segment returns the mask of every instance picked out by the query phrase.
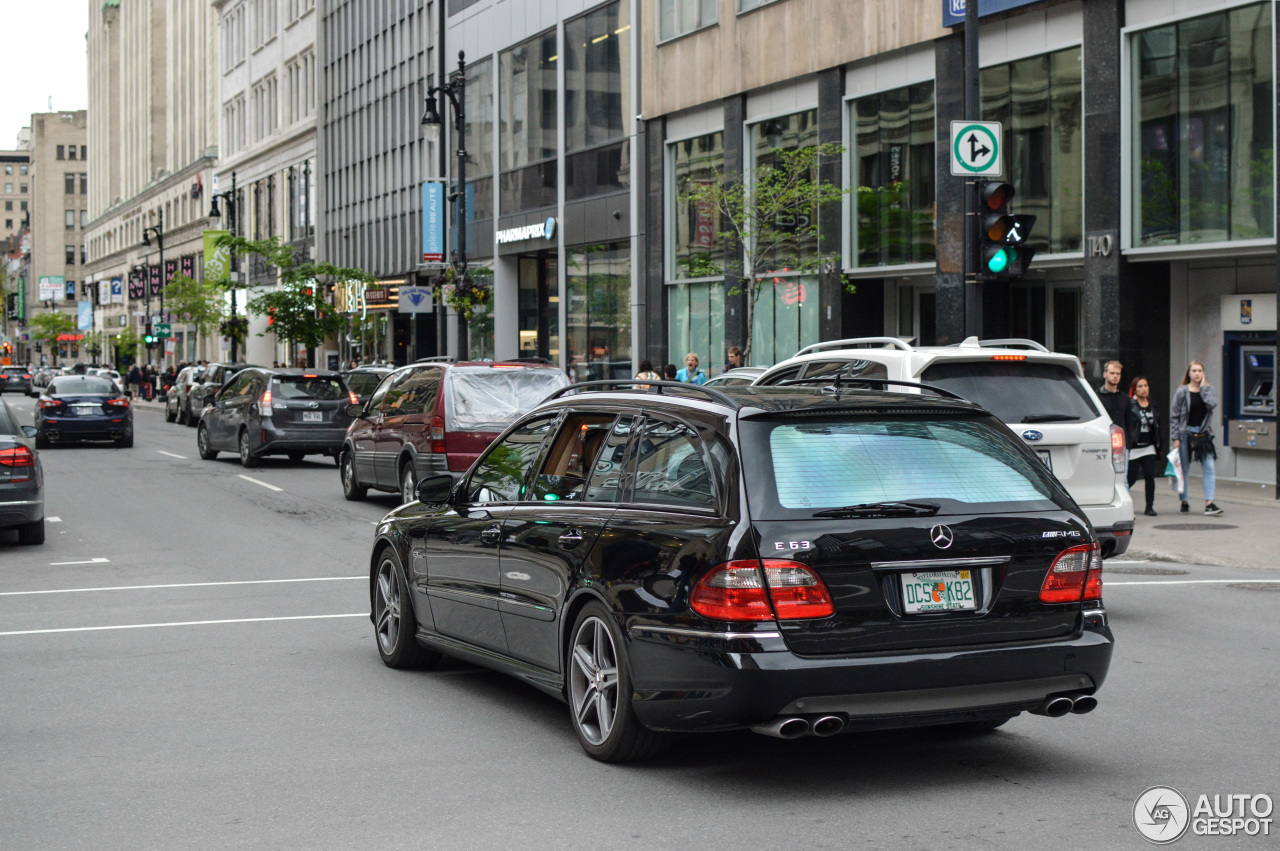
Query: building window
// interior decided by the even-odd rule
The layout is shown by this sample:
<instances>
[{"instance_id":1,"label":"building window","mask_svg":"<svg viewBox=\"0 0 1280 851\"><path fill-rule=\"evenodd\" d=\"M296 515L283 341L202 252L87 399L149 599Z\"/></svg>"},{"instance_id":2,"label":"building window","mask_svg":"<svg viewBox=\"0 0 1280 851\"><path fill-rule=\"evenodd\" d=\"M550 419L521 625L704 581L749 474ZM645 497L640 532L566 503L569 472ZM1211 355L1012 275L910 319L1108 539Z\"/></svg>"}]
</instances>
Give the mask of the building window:
<instances>
[{"instance_id":1,"label":"building window","mask_svg":"<svg viewBox=\"0 0 1280 851\"><path fill-rule=\"evenodd\" d=\"M854 216L853 265L861 267L927 262L935 260L934 202L935 194L934 141L934 83L930 81L858 98L852 103L850 120L854 135L850 153Z\"/></svg>"},{"instance_id":2,"label":"building window","mask_svg":"<svg viewBox=\"0 0 1280 851\"><path fill-rule=\"evenodd\" d=\"M768 5L769 5L777 0L738 0L738 9L740 13L750 11Z\"/></svg>"},{"instance_id":3,"label":"building window","mask_svg":"<svg viewBox=\"0 0 1280 851\"><path fill-rule=\"evenodd\" d=\"M5 211L13 211L13 201L8 199L5 203Z\"/></svg>"},{"instance_id":4,"label":"building window","mask_svg":"<svg viewBox=\"0 0 1280 851\"><path fill-rule=\"evenodd\" d=\"M6 230L12 230L14 225L13 224L13 219L5 219L5 226Z\"/></svg>"},{"instance_id":5,"label":"building window","mask_svg":"<svg viewBox=\"0 0 1280 851\"><path fill-rule=\"evenodd\" d=\"M467 68L466 101L466 120L464 131L466 142L468 175L467 202L467 221L494 217L493 192L493 175L495 164L493 137L495 110L493 87L493 60L488 58ZM456 222L456 209L450 209L450 222Z\"/></svg>"},{"instance_id":6,"label":"building window","mask_svg":"<svg viewBox=\"0 0 1280 851\"><path fill-rule=\"evenodd\" d=\"M74 210L65 210L64 221L65 219L65 229L70 230L75 230L75 222L76 218Z\"/></svg>"},{"instance_id":7,"label":"building window","mask_svg":"<svg viewBox=\"0 0 1280 851\"><path fill-rule=\"evenodd\" d=\"M81 265L86 264L87 260L87 252L85 244L82 243L80 247L80 261Z\"/></svg>"},{"instance_id":8,"label":"building window","mask_svg":"<svg viewBox=\"0 0 1280 851\"><path fill-rule=\"evenodd\" d=\"M71 173L64 174L64 187L66 195L74 195L76 187L76 176Z\"/></svg>"},{"instance_id":9,"label":"building window","mask_svg":"<svg viewBox=\"0 0 1280 851\"><path fill-rule=\"evenodd\" d=\"M56 159L60 161L65 159L65 146L61 145L56 145Z\"/></svg>"},{"instance_id":10,"label":"building window","mask_svg":"<svg viewBox=\"0 0 1280 851\"><path fill-rule=\"evenodd\" d=\"M70 266L75 264L76 252L76 247L73 245L65 245L65 264Z\"/></svg>"},{"instance_id":11,"label":"building window","mask_svg":"<svg viewBox=\"0 0 1280 851\"><path fill-rule=\"evenodd\" d=\"M556 70L557 52L555 31L549 31L501 54L499 65L499 128L501 169L500 191L502 212L509 212L550 206L556 203L556 161L557 93Z\"/></svg>"},{"instance_id":12,"label":"building window","mask_svg":"<svg viewBox=\"0 0 1280 851\"><path fill-rule=\"evenodd\" d=\"M20 194L28 194L28 184L23 182L20 186Z\"/></svg>"},{"instance_id":13,"label":"building window","mask_svg":"<svg viewBox=\"0 0 1280 851\"><path fill-rule=\"evenodd\" d=\"M567 155L565 163L565 200L574 200L609 193L626 191L630 185L631 167L628 137L633 113L630 97L630 4L621 0L565 23L565 123L567 152L584 151Z\"/></svg>"},{"instance_id":14,"label":"building window","mask_svg":"<svg viewBox=\"0 0 1280 851\"><path fill-rule=\"evenodd\" d=\"M68 159L72 161L77 160L77 146L73 145L69 145L67 149Z\"/></svg>"},{"instance_id":15,"label":"building window","mask_svg":"<svg viewBox=\"0 0 1280 851\"><path fill-rule=\"evenodd\" d=\"M5 176L13 176L13 165L5 165Z\"/></svg>"},{"instance_id":16,"label":"building window","mask_svg":"<svg viewBox=\"0 0 1280 851\"><path fill-rule=\"evenodd\" d=\"M82 161L87 161L87 145L80 145L80 157Z\"/></svg>"},{"instance_id":17,"label":"building window","mask_svg":"<svg viewBox=\"0 0 1280 851\"><path fill-rule=\"evenodd\" d=\"M288 86L287 99L287 122L291 125L313 115L315 111L315 55L313 51L309 51L293 59L286 68L286 74Z\"/></svg>"},{"instance_id":18,"label":"building window","mask_svg":"<svg viewBox=\"0 0 1280 851\"><path fill-rule=\"evenodd\" d=\"M29 173L29 166L26 164L22 164L19 168L19 174L26 177Z\"/></svg>"},{"instance_id":19,"label":"building window","mask_svg":"<svg viewBox=\"0 0 1280 851\"><path fill-rule=\"evenodd\" d=\"M756 168L773 166L776 161L775 151L789 151L816 146L818 142L817 117L816 110L807 110L801 112L769 119L749 125L750 139L747 154L747 179ZM779 246L774 259L780 264L785 263L788 256L817 256L816 235L803 241ZM809 178L814 181L818 180L815 172Z\"/></svg>"},{"instance_id":20,"label":"building window","mask_svg":"<svg viewBox=\"0 0 1280 851\"><path fill-rule=\"evenodd\" d=\"M255 142L261 141L274 134L278 127L279 120L278 103L278 80L273 73L255 85L252 92L254 113L253 120L254 137Z\"/></svg>"},{"instance_id":21,"label":"building window","mask_svg":"<svg viewBox=\"0 0 1280 851\"><path fill-rule=\"evenodd\" d=\"M253 9L254 41L255 49L265 44L276 36L277 28L277 10L278 0L252 0Z\"/></svg>"},{"instance_id":22,"label":"building window","mask_svg":"<svg viewBox=\"0 0 1280 851\"><path fill-rule=\"evenodd\" d=\"M1083 192L1081 48L1075 47L981 70L982 119L1004 123L1003 155L1009 180L1018 190L1010 208L1011 212L1038 216L1029 244L1048 253L1078 252L1082 250L1083 212L1081 201Z\"/></svg>"},{"instance_id":23,"label":"building window","mask_svg":"<svg viewBox=\"0 0 1280 851\"><path fill-rule=\"evenodd\" d=\"M658 0L659 30L659 41L674 38L714 24L718 21L718 0Z\"/></svg>"},{"instance_id":24,"label":"building window","mask_svg":"<svg viewBox=\"0 0 1280 851\"><path fill-rule=\"evenodd\" d=\"M81 228L83 229L88 227L88 210L80 210L80 218Z\"/></svg>"},{"instance_id":25,"label":"building window","mask_svg":"<svg viewBox=\"0 0 1280 851\"><path fill-rule=\"evenodd\" d=\"M13 194L13 190L14 184L10 182L5 184L5 190L6 194Z\"/></svg>"},{"instance_id":26,"label":"building window","mask_svg":"<svg viewBox=\"0 0 1280 851\"><path fill-rule=\"evenodd\" d=\"M89 195L89 185L87 172L79 175L79 179L80 195Z\"/></svg>"},{"instance_id":27,"label":"building window","mask_svg":"<svg viewBox=\"0 0 1280 851\"><path fill-rule=\"evenodd\" d=\"M568 371L572 382L631 377L634 373L631 366L631 269L629 245L625 242L569 248L566 267Z\"/></svg>"},{"instance_id":28,"label":"building window","mask_svg":"<svg viewBox=\"0 0 1280 851\"><path fill-rule=\"evenodd\" d=\"M290 23L294 22L308 12L314 9L315 5L315 0L288 0L289 4L289 19Z\"/></svg>"},{"instance_id":29,"label":"building window","mask_svg":"<svg viewBox=\"0 0 1280 851\"><path fill-rule=\"evenodd\" d=\"M667 288L669 323L669 340L668 363L683 365L685 356L690 352L699 354L701 368L709 375L717 374L721 365L725 362L727 350L725 338L725 284L722 280L699 283L676 283Z\"/></svg>"},{"instance_id":30,"label":"building window","mask_svg":"<svg viewBox=\"0 0 1280 851\"><path fill-rule=\"evenodd\" d=\"M1272 4L1262 3L1188 19L1132 35L1133 130L1132 135L1132 245L1139 247L1266 238L1274 236L1274 183Z\"/></svg>"},{"instance_id":31,"label":"building window","mask_svg":"<svg viewBox=\"0 0 1280 851\"><path fill-rule=\"evenodd\" d=\"M671 276L676 279L695 279L723 275L724 249L719 236L721 226L719 209L709 204L696 204L687 197L693 188L723 179L723 132L717 132L695 138L676 142L668 146L668 167L671 178L668 189L669 204L668 225L668 253L672 258Z\"/></svg>"}]
</instances>

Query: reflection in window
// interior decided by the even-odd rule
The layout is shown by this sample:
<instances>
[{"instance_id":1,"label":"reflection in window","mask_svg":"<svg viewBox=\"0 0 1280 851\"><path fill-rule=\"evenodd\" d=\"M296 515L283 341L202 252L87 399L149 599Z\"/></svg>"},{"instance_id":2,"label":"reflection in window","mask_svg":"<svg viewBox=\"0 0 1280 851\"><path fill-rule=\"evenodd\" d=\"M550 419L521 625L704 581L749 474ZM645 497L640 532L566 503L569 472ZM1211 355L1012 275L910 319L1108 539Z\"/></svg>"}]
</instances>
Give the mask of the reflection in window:
<instances>
[{"instance_id":1,"label":"reflection in window","mask_svg":"<svg viewBox=\"0 0 1280 851\"><path fill-rule=\"evenodd\" d=\"M659 40L665 40L689 33L718 22L718 0L658 0Z\"/></svg>"},{"instance_id":2,"label":"reflection in window","mask_svg":"<svg viewBox=\"0 0 1280 851\"><path fill-rule=\"evenodd\" d=\"M1140 32L1133 36L1134 126L1133 245L1143 246L1265 238L1274 235L1274 167L1271 4L1261 3L1195 18Z\"/></svg>"},{"instance_id":3,"label":"reflection in window","mask_svg":"<svg viewBox=\"0 0 1280 851\"><path fill-rule=\"evenodd\" d=\"M752 345L749 365L769 366L792 356L801 348L819 341L819 294L818 277L809 275L788 275L767 278L754 310Z\"/></svg>"},{"instance_id":4,"label":"reflection in window","mask_svg":"<svg viewBox=\"0 0 1280 851\"><path fill-rule=\"evenodd\" d=\"M709 277L723 274L724 251L719 238L721 227L719 212L713 204L704 202L694 204L688 197L691 189L723 178L723 131L670 144L670 168L674 181L672 214L670 218L670 249L674 265L673 276L678 279Z\"/></svg>"},{"instance_id":5,"label":"reflection in window","mask_svg":"<svg viewBox=\"0 0 1280 851\"><path fill-rule=\"evenodd\" d=\"M728 360L724 326L725 312L724 304L725 285L723 279L704 283L680 283L667 287L669 318L669 347L668 362L683 366L685 355L691 351L699 355L701 368L709 375L719 374ZM655 368L660 370L661 365L655 363Z\"/></svg>"},{"instance_id":6,"label":"reflection in window","mask_svg":"<svg viewBox=\"0 0 1280 851\"><path fill-rule=\"evenodd\" d=\"M500 167L503 172L501 186L503 213L536 206L555 203L555 168L534 174L527 167L556 157L557 93L556 71L557 53L555 31L549 31L503 53L499 56L499 105ZM527 191L536 188L548 189L549 193L538 194Z\"/></svg>"},{"instance_id":7,"label":"reflection in window","mask_svg":"<svg viewBox=\"0 0 1280 851\"><path fill-rule=\"evenodd\" d=\"M646 424L638 448L632 502L640 504L654 504L701 508L715 508L715 500L711 478L700 449L700 443L692 430L683 425L650 420Z\"/></svg>"},{"instance_id":8,"label":"reflection in window","mask_svg":"<svg viewBox=\"0 0 1280 851\"><path fill-rule=\"evenodd\" d=\"M567 22L565 26L565 119L566 151L573 151L620 139L628 134L633 113L630 97L630 6L628 0L620 0Z\"/></svg>"},{"instance_id":9,"label":"reflection in window","mask_svg":"<svg viewBox=\"0 0 1280 851\"><path fill-rule=\"evenodd\" d=\"M522 495L523 485L537 458L545 437L553 420L546 417L520 427L488 452L477 464L469 479L466 491L468 500L472 503L505 502L518 500Z\"/></svg>"},{"instance_id":10,"label":"reflection in window","mask_svg":"<svg viewBox=\"0 0 1280 851\"><path fill-rule=\"evenodd\" d=\"M631 368L630 253L627 242L570 248L566 271L568 351L568 372L574 382L593 380L630 378L634 374Z\"/></svg>"},{"instance_id":11,"label":"reflection in window","mask_svg":"<svg viewBox=\"0 0 1280 851\"><path fill-rule=\"evenodd\" d=\"M1038 217L1029 243L1045 253L1082 251L1082 210L1083 148L1082 144L1081 49L1073 48L983 69L981 76L982 120L1003 122L1004 160L1009 181L1018 189L1010 208L1013 213L1034 215Z\"/></svg>"},{"instance_id":12,"label":"reflection in window","mask_svg":"<svg viewBox=\"0 0 1280 851\"><path fill-rule=\"evenodd\" d=\"M853 108L854 133L853 167L856 178L856 241L855 262L859 267L933 261L935 257L934 205L934 83L930 81L856 99Z\"/></svg>"},{"instance_id":13,"label":"reflection in window","mask_svg":"<svg viewBox=\"0 0 1280 851\"><path fill-rule=\"evenodd\" d=\"M775 167L778 161L776 151L791 151L818 145L818 131L816 110L808 110L790 115L769 119L750 126L749 172L757 169ZM817 256L817 240L815 232L795 243L781 246L776 253L775 258L781 263L787 256ZM818 177L816 167L808 179L816 183ZM779 222L776 229L784 231L783 223ZM816 218L817 212L815 208L809 215Z\"/></svg>"}]
</instances>

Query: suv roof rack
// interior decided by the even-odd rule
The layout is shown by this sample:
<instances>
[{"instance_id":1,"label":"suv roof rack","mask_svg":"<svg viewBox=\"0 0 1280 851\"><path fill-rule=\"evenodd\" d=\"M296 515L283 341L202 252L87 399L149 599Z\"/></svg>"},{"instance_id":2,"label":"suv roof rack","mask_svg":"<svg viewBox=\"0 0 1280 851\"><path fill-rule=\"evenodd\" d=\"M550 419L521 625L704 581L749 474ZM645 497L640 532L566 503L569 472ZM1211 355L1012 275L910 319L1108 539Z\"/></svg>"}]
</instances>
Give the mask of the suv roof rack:
<instances>
[{"instance_id":1,"label":"suv roof rack","mask_svg":"<svg viewBox=\"0 0 1280 851\"><path fill-rule=\"evenodd\" d=\"M909 352L914 351L913 347L904 340L894 337L860 337L814 343L801 349L796 353L796 357L821 351L832 349L868 347L890 347Z\"/></svg>"},{"instance_id":2,"label":"suv roof rack","mask_svg":"<svg viewBox=\"0 0 1280 851\"><path fill-rule=\"evenodd\" d=\"M826 395L838 395L852 388L844 385L869 384L884 387L894 386L911 387L930 391L942 397L962 401L970 401L955 393L934 385L900 380L856 377L845 377L837 375L835 379L827 378L802 378L786 380L776 385L781 387L824 384L823 391Z\"/></svg>"},{"instance_id":3,"label":"suv roof rack","mask_svg":"<svg viewBox=\"0 0 1280 851\"><path fill-rule=\"evenodd\" d=\"M1052 352L1043 345L1033 340L1022 338L1006 338L978 340L974 337L970 337L957 344L949 344L956 347L1009 348L1027 349L1047 353Z\"/></svg>"},{"instance_id":4,"label":"suv roof rack","mask_svg":"<svg viewBox=\"0 0 1280 851\"><path fill-rule=\"evenodd\" d=\"M583 382L567 386L554 392L543 401L549 401L577 391L592 390L605 391L609 390L655 394L663 394L664 389L702 394L714 401L732 408L736 411L743 407L741 403L720 391L713 388L679 382L626 379L624 380L602 380Z\"/></svg>"},{"instance_id":5,"label":"suv roof rack","mask_svg":"<svg viewBox=\"0 0 1280 851\"><path fill-rule=\"evenodd\" d=\"M451 363L455 361L455 357L444 355L440 355L416 359L413 363ZM376 366L378 364L372 364Z\"/></svg>"}]
</instances>

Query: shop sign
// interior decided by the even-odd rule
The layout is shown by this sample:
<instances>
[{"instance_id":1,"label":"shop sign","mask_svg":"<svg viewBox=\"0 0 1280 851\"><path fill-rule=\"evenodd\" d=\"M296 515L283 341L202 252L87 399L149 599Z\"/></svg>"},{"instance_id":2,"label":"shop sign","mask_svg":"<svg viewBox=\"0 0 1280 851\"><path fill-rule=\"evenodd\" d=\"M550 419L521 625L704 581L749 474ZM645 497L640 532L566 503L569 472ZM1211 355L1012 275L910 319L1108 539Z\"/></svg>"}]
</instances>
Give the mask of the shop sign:
<instances>
[{"instance_id":1,"label":"shop sign","mask_svg":"<svg viewBox=\"0 0 1280 851\"><path fill-rule=\"evenodd\" d=\"M978 0L978 14L980 18L1041 2L1043 0ZM943 0L943 27L955 27L963 24L966 11L966 0Z\"/></svg>"},{"instance_id":2,"label":"shop sign","mask_svg":"<svg viewBox=\"0 0 1280 851\"><path fill-rule=\"evenodd\" d=\"M110 279L110 302L114 304L122 304L124 300L123 280L118 277Z\"/></svg>"},{"instance_id":3,"label":"shop sign","mask_svg":"<svg viewBox=\"0 0 1280 851\"><path fill-rule=\"evenodd\" d=\"M111 289L111 282L107 280L97 282L97 296L98 304L103 305L110 303Z\"/></svg>"},{"instance_id":4,"label":"shop sign","mask_svg":"<svg viewBox=\"0 0 1280 851\"><path fill-rule=\"evenodd\" d=\"M556 227L556 221L555 217L550 217L543 222L499 231L496 234L496 240L498 244L503 244L541 238L548 240L554 239Z\"/></svg>"},{"instance_id":5,"label":"shop sign","mask_svg":"<svg viewBox=\"0 0 1280 851\"><path fill-rule=\"evenodd\" d=\"M361 281L344 281L334 285L334 306L340 313L361 313L361 318L364 318L366 307L366 284Z\"/></svg>"},{"instance_id":6,"label":"shop sign","mask_svg":"<svg viewBox=\"0 0 1280 851\"><path fill-rule=\"evenodd\" d=\"M40 276L38 284L39 301L43 301L60 299L65 289L65 277L61 276Z\"/></svg>"},{"instance_id":7,"label":"shop sign","mask_svg":"<svg viewBox=\"0 0 1280 851\"><path fill-rule=\"evenodd\" d=\"M398 312L415 314L433 312L432 290L428 287L416 287L402 286L399 290Z\"/></svg>"},{"instance_id":8,"label":"shop sign","mask_svg":"<svg viewBox=\"0 0 1280 851\"><path fill-rule=\"evenodd\" d=\"M443 263L445 259L445 241L444 228L445 216L444 183L442 179L423 182L423 204L422 263Z\"/></svg>"}]
</instances>

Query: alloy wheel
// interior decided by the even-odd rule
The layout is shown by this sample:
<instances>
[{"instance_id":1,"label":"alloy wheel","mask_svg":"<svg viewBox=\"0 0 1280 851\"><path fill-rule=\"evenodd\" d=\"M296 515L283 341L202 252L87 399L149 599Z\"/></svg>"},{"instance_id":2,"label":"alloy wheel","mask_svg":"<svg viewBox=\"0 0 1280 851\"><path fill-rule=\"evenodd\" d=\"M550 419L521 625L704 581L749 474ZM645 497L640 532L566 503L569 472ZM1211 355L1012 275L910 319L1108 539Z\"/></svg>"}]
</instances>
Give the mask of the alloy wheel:
<instances>
[{"instance_id":1,"label":"alloy wheel","mask_svg":"<svg viewBox=\"0 0 1280 851\"><path fill-rule=\"evenodd\" d=\"M570 695L575 721L583 737L593 746L604 744L614 726L618 709L618 676L617 653L611 632L603 621L595 616L582 621L574 638L572 649L570 677Z\"/></svg>"},{"instance_id":2,"label":"alloy wheel","mask_svg":"<svg viewBox=\"0 0 1280 851\"><path fill-rule=\"evenodd\" d=\"M407 504L416 500L416 491L417 487L416 474L411 464L407 464L405 467L401 477L401 496L402 504Z\"/></svg>"},{"instance_id":3,"label":"alloy wheel","mask_svg":"<svg viewBox=\"0 0 1280 851\"><path fill-rule=\"evenodd\" d=\"M208 441L207 429L203 427L198 429L197 438L198 448L202 456L207 454L209 450Z\"/></svg>"},{"instance_id":4,"label":"alloy wheel","mask_svg":"<svg viewBox=\"0 0 1280 851\"><path fill-rule=\"evenodd\" d=\"M393 563L388 559L384 559L379 567L376 582L375 611L376 631L378 642L384 656L389 656L394 653L399 635L401 611L400 589Z\"/></svg>"}]
</instances>

